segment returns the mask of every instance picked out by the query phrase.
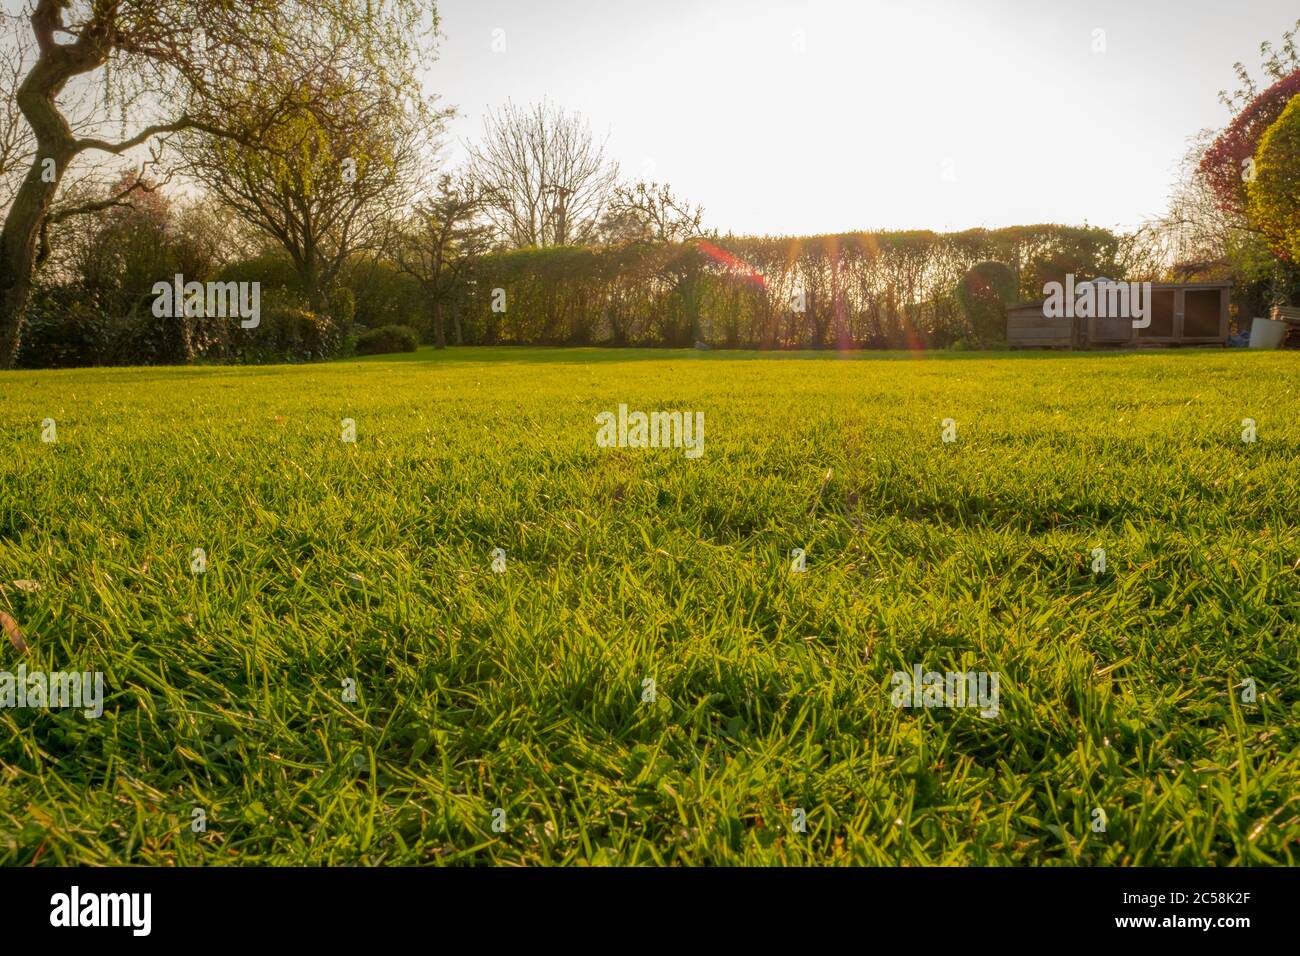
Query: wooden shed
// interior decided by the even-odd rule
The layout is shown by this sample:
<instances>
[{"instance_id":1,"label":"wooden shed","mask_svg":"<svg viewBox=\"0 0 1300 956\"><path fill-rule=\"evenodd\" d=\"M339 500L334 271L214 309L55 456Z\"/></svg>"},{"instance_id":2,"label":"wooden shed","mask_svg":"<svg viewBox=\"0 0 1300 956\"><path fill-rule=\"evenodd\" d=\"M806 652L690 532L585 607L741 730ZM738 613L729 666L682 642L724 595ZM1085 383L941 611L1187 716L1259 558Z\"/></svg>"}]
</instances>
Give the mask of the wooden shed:
<instances>
[{"instance_id":1,"label":"wooden shed","mask_svg":"<svg viewBox=\"0 0 1300 956\"><path fill-rule=\"evenodd\" d=\"M1009 307L1007 311L1007 341L1010 348L1076 348L1074 325L1077 320L1066 317L1057 318L1046 316L1043 306L1046 299L1036 302Z\"/></svg>"},{"instance_id":2,"label":"wooden shed","mask_svg":"<svg viewBox=\"0 0 1300 956\"><path fill-rule=\"evenodd\" d=\"M1011 348L1081 348L1192 345L1226 345L1229 333L1229 310L1232 282L1208 283L1153 283L1151 290L1151 319L1149 327L1137 329L1129 318L1048 317L1045 299L1010 307L1008 311L1007 340Z\"/></svg>"}]
</instances>

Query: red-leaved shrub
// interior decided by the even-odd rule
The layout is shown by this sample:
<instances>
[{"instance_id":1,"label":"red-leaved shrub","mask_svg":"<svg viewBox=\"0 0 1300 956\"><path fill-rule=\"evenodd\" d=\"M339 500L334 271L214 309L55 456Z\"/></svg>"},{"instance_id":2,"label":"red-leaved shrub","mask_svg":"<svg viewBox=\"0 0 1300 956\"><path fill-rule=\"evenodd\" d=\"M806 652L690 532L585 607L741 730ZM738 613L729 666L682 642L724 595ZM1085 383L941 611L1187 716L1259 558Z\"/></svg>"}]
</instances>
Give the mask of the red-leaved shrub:
<instances>
[{"instance_id":1,"label":"red-leaved shrub","mask_svg":"<svg viewBox=\"0 0 1300 956\"><path fill-rule=\"evenodd\" d=\"M1244 214L1247 200L1244 174L1246 161L1255 155L1260 138L1277 120L1292 98L1300 94L1300 69L1277 82L1254 98L1215 139L1201 161L1200 170L1213 191L1220 209L1228 213Z\"/></svg>"}]
</instances>

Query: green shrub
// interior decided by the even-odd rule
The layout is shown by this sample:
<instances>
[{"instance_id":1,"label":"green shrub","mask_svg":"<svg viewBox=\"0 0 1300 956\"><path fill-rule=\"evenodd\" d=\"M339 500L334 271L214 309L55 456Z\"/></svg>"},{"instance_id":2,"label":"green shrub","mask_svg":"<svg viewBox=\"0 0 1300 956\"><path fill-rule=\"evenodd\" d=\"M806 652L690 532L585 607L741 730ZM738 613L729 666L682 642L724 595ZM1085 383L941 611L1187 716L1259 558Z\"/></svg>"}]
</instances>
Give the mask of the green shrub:
<instances>
[{"instance_id":1,"label":"green shrub","mask_svg":"<svg viewBox=\"0 0 1300 956\"><path fill-rule=\"evenodd\" d=\"M141 302L131 313L124 315L105 308L96 294L74 286L37 289L25 321L17 363L20 367L41 368L183 364L196 358L196 347L204 345L206 333L199 320L153 316L149 302Z\"/></svg>"},{"instance_id":2,"label":"green shrub","mask_svg":"<svg viewBox=\"0 0 1300 956\"><path fill-rule=\"evenodd\" d=\"M957 284L956 297L965 316L972 338L980 345L988 346L1006 340L1006 308L1017 298L1017 283L1015 275L1010 268L999 262L986 261L974 265Z\"/></svg>"},{"instance_id":3,"label":"green shrub","mask_svg":"<svg viewBox=\"0 0 1300 956\"><path fill-rule=\"evenodd\" d=\"M273 310L263 321L268 326L267 333L275 348L287 358L321 358L325 352L326 339L328 335L328 319L304 309L284 307Z\"/></svg>"},{"instance_id":4,"label":"green shrub","mask_svg":"<svg viewBox=\"0 0 1300 956\"><path fill-rule=\"evenodd\" d=\"M107 363L112 329L102 311L68 289L59 289L51 293L35 295L24 325L16 364L23 368L58 368L92 366Z\"/></svg>"},{"instance_id":5,"label":"green shrub","mask_svg":"<svg viewBox=\"0 0 1300 956\"><path fill-rule=\"evenodd\" d=\"M1292 99L1275 123L1263 134L1255 157L1257 177L1247 184L1249 217L1281 257L1300 262L1300 94Z\"/></svg>"},{"instance_id":6,"label":"green shrub","mask_svg":"<svg viewBox=\"0 0 1300 956\"><path fill-rule=\"evenodd\" d=\"M236 325L230 328L221 354L213 353L209 357L218 358L225 357L251 364L322 360L337 355L341 339L330 319L292 305L273 304L263 308L259 325L255 328L245 330Z\"/></svg>"},{"instance_id":7,"label":"green shrub","mask_svg":"<svg viewBox=\"0 0 1300 956\"><path fill-rule=\"evenodd\" d=\"M356 348L357 355L373 355L403 352L415 352L418 348L419 342L418 335L414 329L406 326L389 325L374 329L366 330L357 337Z\"/></svg>"}]
</instances>

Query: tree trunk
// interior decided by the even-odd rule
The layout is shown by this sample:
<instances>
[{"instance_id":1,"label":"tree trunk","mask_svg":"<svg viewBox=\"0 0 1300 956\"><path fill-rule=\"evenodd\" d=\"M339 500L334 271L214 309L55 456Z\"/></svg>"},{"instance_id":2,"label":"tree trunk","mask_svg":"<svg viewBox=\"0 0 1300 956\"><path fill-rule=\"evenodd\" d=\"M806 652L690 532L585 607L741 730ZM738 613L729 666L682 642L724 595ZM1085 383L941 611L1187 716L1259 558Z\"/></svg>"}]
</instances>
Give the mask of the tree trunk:
<instances>
[{"instance_id":1,"label":"tree trunk","mask_svg":"<svg viewBox=\"0 0 1300 956\"><path fill-rule=\"evenodd\" d=\"M72 130L57 108L55 99L72 73L66 64L58 64L43 57L33 67L19 88L16 99L35 136L37 144L32 166L15 196L0 233L0 370L13 367L21 340L22 327L29 307L41 231L58 191L63 174L76 151Z\"/></svg>"},{"instance_id":2,"label":"tree trunk","mask_svg":"<svg viewBox=\"0 0 1300 956\"><path fill-rule=\"evenodd\" d=\"M328 295L325 288L326 284L321 275L319 267L312 261L308 260L299 264L298 269L302 286L308 301L308 310L319 316L328 316L330 311Z\"/></svg>"},{"instance_id":3,"label":"tree trunk","mask_svg":"<svg viewBox=\"0 0 1300 956\"><path fill-rule=\"evenodd\" d=\"M435 347L442 350L446 347L445 324L440 300L436 297L432 300L431 309L435 339Z\"/></svg>"},{"instance_id":4,"label":"tree trunk","mask_svg":"<svg viewBox=\"0 0 1300 956\"><path fill-rule=\"evenodd\" d=\"M50 184L41 180L42 165L38 160L21 187L13 202L0 235L0 369L12 368L20 345L22 328L30 302L40 228L49 210L58 187L58 176Z\"/></svg>"}]
</instances>

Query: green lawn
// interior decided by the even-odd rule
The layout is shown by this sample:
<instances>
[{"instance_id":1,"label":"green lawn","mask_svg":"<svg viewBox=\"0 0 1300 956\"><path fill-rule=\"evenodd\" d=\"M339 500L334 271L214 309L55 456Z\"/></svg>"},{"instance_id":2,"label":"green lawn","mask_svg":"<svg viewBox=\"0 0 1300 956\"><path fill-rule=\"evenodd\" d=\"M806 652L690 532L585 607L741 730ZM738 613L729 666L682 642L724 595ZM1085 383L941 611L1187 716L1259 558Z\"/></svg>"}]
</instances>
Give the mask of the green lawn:
<instances>
[{"instance_id":1,"label":"green lawn","mask_svg":"<svg viewBox=\"0 0 1300 956\"><path fill-rule=\"evenodd\" d=\"M1231 864L1300 863L1300 356L1220 350L1114 355L780 355L644 351L467 349L317 366L66 371L0 374L0 604L26 632L25 656L0 636L0 671L104 671L104 716L35 708L0 710L0 863L502 863ZM705 453L596 447L596 414L618 408L705 412ZM999 712L892 706L891 676L914 669L999 674ZM791 548L806 549L807 572L791 573ZM1242 418L1257 422L1258 442L1242 443ZM206 549L206 573L191 573L192 549ZM356 444L341 441L341 419L356 420ZM57 443L41 443L44 418L56 420ZM1107 572L1093 574L1093 549L1106 549ZM494 548L507 552L506 573L493 573ZM946 418L956 420L957 441L940 441ZM196 807L206 813L206 832L191 832Z\"/></svg>"}]
</instances>

